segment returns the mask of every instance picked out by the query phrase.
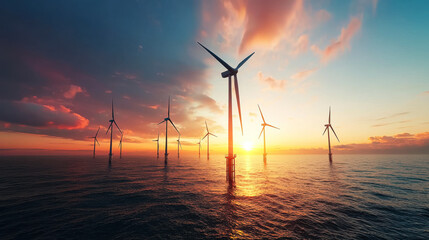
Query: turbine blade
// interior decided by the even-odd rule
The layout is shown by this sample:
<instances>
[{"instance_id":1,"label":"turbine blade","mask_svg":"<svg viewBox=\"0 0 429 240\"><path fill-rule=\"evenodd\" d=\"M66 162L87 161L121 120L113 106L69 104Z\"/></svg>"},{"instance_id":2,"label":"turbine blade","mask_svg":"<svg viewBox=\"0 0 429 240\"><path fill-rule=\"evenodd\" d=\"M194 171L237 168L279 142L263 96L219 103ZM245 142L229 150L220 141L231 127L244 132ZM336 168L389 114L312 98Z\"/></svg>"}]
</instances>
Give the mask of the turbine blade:
<instances>
[{"instance_id":1,"label":"turbine blade","mask_svg":"<svg viewBox=\"0 0 429 240\"><path fill-rule=\"evenodd\" d=\"M238 108L239 115L241 128L242 132L242 136L243 134L243 129L241 113L240 101L239 92L237 76L235 74L234 76L234 80L236 96Z\"/></svg>"},{"instance_id":2,"label":"turbine blade","mask_svg":"<svg viewBox=\"0 0 429 240\"><path fill-rule=\"evenodd\" d=\"M165 122L165 120L161 121L163 122L158 123L158 125ZM158 137L159 139L159 135L158 133Z\"/></svg>"},{"instance_id":3,"label":"turbine blade","mask_svg":"<svg viewBox=\"0 0 429 240\"><path fill-rule=\"evenodd\" d=\"M168 118L170 118L170 97L169 95L168 106Z\"/></svg>"},{"instance_id":4,"label":"turbine blade","mask_svg":"<svg viewBox=\"0 0 429 240\"><path fill-rule=\"evenodd\" d=\"M251 54L239 63L237 67L236 66L236 70L238 70L251 56L256 52L254 52Z\"/></svg>"},{"instance_id":5,"label":"turbine blade","mask_svg":"<svg viewBox=\"0 0 429 240\"><path fill-rule=\"evenodd\" d=\"M205 123L207 132L209 132L208 126L206 120Z\"/></svg>"},{"instance_id":6,"label":"turbine blade","mask_svg":"<svg viewBox=\"0 0 429 240\"><path fill-rule=\"evenodd\" d=\"M100 147L100 144L96 138L95 140Z\"/></svg>"},{"instance_id":7,"label":"turbine blade","mask_svg":"<svg viewBox=\"0 0 429 240\"><path fill-rule=\"evenodd\" d=\"M159 141L159 130L158 132L158 136L157 141Z\"/></svg>"},{"instance_id":8,"label":"turbine blade","mask_svg":"<svg viewBox=\"0 0 429 240\"><path fill-rule=\"evenodd\" d=\"M264 117L260 108L259 104L258 103L258 107L262 118L264 123L266 123Z\"/></svg>"},{"instance_id":9,"label":"turbine blade","mask_svg":"<svg viewBox=\"0 0 429 240\"><path fill-rule=\"evenodd\" d=\"M338 141L339 143L340 141L335 132L333 128L332 127L331 125L330 127L332 130Z\"/></svg>"},{"instance_id":10,"label":"turbine blade","mask_svg":"<svg viewBox=\"0 0 429 240\"><path fill-rule=\"evenodd\" d=\"M277 129L281 130L277 127L273 126L269 124L267 124L265 125L273 128Z\"/></svg>"},{"instance_id":11,"label":"turbine blade","mask_svg":"<svg viewBox=\"0 0 429 240\"><path fill-rule=\"evenodd\" d=\"M113 102L113 98L112 100L112 120L114 120L114 113Z\"/></svg>"},{"instance_id":12,"label":"turbine blade","mask_svg":"<svg viewBox=\"0 0 429 240\"><path fill-rule=\"evenodd\" d=\"M210 134L208 133L200 140L202 140Z\"/></svg>"},{"instance_id":13,"label":"turbine blade","mask_svg":"<svg viewBox=\"0 0 429 240\"><path fill-rule=\"evenodd\" d=\"M326 127L322 135L323 136L328 128L329 127Z\"/></svg>"},{"instance_id":14,"label":"turbine blade","mask_svg":"<svg viewBox=\"0 0 429 240\"><path fill-rule=\"evenodd\" d=\"M180 135L180 133L174 124L171 120L170 118L169 120L170 122L176 130L179 135Z\"/></svg>"},{"instance_id":15,"label":"turbine blade","mask_svg":"<svg viewBox=\"0 0 429 240\"><path fill-rule=\"evenodd\" d=\"M331 121L330 123L331 119L331 107L329 107L329 115L328 122L330 125Z\"/></svg>"},{"instance_id":16,"label":"turbine blade","mask_svg":"<svg viewBox=\"0 0 429 240\"><path fill-rule=\"evenodd\" d=\"M208 133L211 135L215 137L217 137L217 136L211 133Z\"/></svg>"},{"instance_id":17,"label":"turbine blade","mask_svg":"<svg viewBox=\"0 0 429 240\"><path fill-rule=\"evenodd\" d=\"M263 126L263 127L258 138L258 140L261 136L265 128L265 126Z\"/></svg>"},{"instance_id":18,"label":"turbine blade","mask_svg":"<svg viewBox=\"0 0 429 240\"><path fill-rule=\"evenodd\" d=\"M180 141L179 140L179 145L181 149L183 149Z\"/></svg>"},{"instance_id":19,"label":"turbine blade","mask_svg":"<svg viewBox=\"0 0 429 240\"><path fill-rule=\"evenodd\" d=\"M207 51L227 69L232 72L235 72L235 70L220 58L215 54L200 43L198 41L197 43Z\"/></svg>"},{"instance_id":20,"label":"turbine blade","mask_svg":"<svg viewBox=\"0 0 429 240\"><path fill-rule=\"evenodd\" d=\"M117 124L116 121L113 121L113 122L116 126L120 132L122 136L122 134L123 134L121 130ZM122 137L121 138L122 140Z\"/></svg>"},{"instance_id":21,"label":"turbine blade","mask_svg":"<svg viewBox=\"0 0 429 240\"><path fill-rule=\"evenodd\" d=\"M96 133L95 138L96 138L99 132L100 128L101 127L99 127Z\"/></svg>"},{"instance_id":22,"label":"turbine blade","mask_svg":"<svg viewBox=\"0 0 429 240\"><path fill-rule=\"evenodd\" d=\"M113 122L112 121L108 128L106 132L106 134L107 134L112 126Z\"/></svg>"}]
</instances>

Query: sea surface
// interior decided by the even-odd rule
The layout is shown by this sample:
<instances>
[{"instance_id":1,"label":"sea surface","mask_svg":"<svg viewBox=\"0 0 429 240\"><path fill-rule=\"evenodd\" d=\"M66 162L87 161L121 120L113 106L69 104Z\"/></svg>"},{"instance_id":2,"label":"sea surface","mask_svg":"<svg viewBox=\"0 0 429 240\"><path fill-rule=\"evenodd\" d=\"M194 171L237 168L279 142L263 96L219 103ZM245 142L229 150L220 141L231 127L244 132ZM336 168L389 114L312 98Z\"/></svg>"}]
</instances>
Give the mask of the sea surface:
<instances>
[{"instance_id":1,"label":"sea surface","mask_svg":"<svg viewBox=\"0 0 429 240\"><path fill-rule=\"evenodd\" d=\"M271 155L264 164L262 156L239 155L236 162L236 187L230 187L225 180L225 157L217 154L208 161L206 157L184 156L179 159L171 157L166 167L163 160L155 157L131 157L115 158L110 166L106 157L41 157L0 157L0 239L229 239L289 238L294 239L429 239L429 155L335 155L331 165L326 155Z\"/></svg>"}]
</instances>

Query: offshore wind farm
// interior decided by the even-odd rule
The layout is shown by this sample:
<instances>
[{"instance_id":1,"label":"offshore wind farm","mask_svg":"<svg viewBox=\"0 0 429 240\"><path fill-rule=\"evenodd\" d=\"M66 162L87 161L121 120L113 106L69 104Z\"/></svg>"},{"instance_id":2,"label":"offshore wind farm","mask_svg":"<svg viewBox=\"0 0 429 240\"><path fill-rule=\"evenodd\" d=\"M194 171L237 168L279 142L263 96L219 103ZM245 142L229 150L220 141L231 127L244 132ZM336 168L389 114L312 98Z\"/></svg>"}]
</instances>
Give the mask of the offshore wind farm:
<instances>
[{"instance_id":1,"label":"offshore wind farm","mask_svg":"<svg viewBox=\"0 0 429 240\"><path fill-rule=\"evenodd\" d=\"M0 239L429 239L429 129L429 89L427 61L429 28L426 1L330 1L324 2L308 0L135 1L81 2L59 0L54 2L10 1L0 6L2 18L0 72Z\"/></svg>"}]
</instances>

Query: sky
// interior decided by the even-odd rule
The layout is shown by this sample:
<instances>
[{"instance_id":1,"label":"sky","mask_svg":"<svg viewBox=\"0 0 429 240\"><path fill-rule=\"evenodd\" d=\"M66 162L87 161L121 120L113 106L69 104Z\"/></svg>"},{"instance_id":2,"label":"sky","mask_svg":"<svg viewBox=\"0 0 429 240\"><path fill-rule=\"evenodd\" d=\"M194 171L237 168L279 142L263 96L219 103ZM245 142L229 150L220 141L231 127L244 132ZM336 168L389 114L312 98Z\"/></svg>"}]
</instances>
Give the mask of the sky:
<instances>
[{"instance_id":1,"label":"sky","mask_svg":"<svg viewBox=\"0 0 429 240\"><path fill-rule=\"evenodd\" d=\"M171 96L171 117L180 132L184 152L193 153L198 151L198 141L205 133L205 120L216 137L210 138L210 150L216 153L227 153L227 80L219 75L226 69L196 43L200 42L234 67L249 54L256 52L239 70L238 76L243 124L243 136L241 132L235 98L233 102L235 150L239 153L248 152L259 154L263 147L262 138L258 139L262 121L258 108L259 104L267 122L281 129L267 129L267 148L269 153L325 153L327 148L327 136L322 134L328 119L328 110L332 107L332 124L340 140L333 140L333 151L339 153L429 153L429 70L427 66L429 53L428 1L370 0L341 1L337 0L308 1L302 0L284 1L280 0L258 1L254 0L186 1L9 1L0 5L0 64L0 154L44 154L66 152L90 153L93 143L91 138L100 126L98 154L107 154L110 139L106 132L110 119L112 98L115 106L115 118L124 133L123 152L138 154L152 154L157 147L153 141L160 132L162 155L164 146L165 125L157 125L166 117L168 97ZM169 126L169 152L177 151L177 133ZM114 129L114 152L118 153L119 133ZM206 141L202 141L203 152L206 148Z\"/></svg>"}]
</instances>

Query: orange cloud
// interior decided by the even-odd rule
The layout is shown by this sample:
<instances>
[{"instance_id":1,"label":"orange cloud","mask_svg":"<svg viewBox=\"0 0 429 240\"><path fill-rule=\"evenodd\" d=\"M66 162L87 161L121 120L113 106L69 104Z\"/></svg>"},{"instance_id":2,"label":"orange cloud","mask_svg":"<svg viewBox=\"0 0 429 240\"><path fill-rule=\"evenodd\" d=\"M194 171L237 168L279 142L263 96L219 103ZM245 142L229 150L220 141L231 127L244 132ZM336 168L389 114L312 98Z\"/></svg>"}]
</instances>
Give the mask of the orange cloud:
<instances>
[{"instance_id":1,"label":"orange cloud","mask_svg":"<svg viewBox=\"0 0 429 240\"><path fill-rule=\"evenodd\" d=\"M360 30L362 24L361 19L355 17L350 20L350 21L347 27L346 28L342 28L340 36L337 39L333 40L331 44L324 49L323 50L319 49L320 48L315 45L311 47L313 51L320 55L322 62L326 62L330 60L339 54L345 51L350 45L351 40L356 33Z\"/></svg>"},{"instance_id":2,"label":"orange cloud","mask_svg":"<svg viewBox=\"0 0 429 240\"><path fill-rule=\"evenodd\" d=\"M267 85L269 89L274 90L285 90L286 80L278 80L270 76L264 77L262 73L263 72L258 72L258 79L263 85Z\"/></svg>"},{"instance_id":3,"label":"orange cloud","mask_svg":"<svg viewBox=\"0 0 429 240\"><path fill-rule=\"evenodd\" d=\"M314 69L304 70L297 73L291 76L291 79L298 80L302 80L309 76L310 75L317 70L315 67Z\"/></svg>"},{"instance_id":4,"label":"orange cloud","mask_svg":"<svg viewBox=\"0 0 429 240\"><path fill-rule=\"evenodd\" d=\"M308 36L304 34L305 35L301 35L296 42L293 47L292 55L294 55L295 56L305 52L308 50L309 40L308 41Z\"/></svg>"}]
</instances>

